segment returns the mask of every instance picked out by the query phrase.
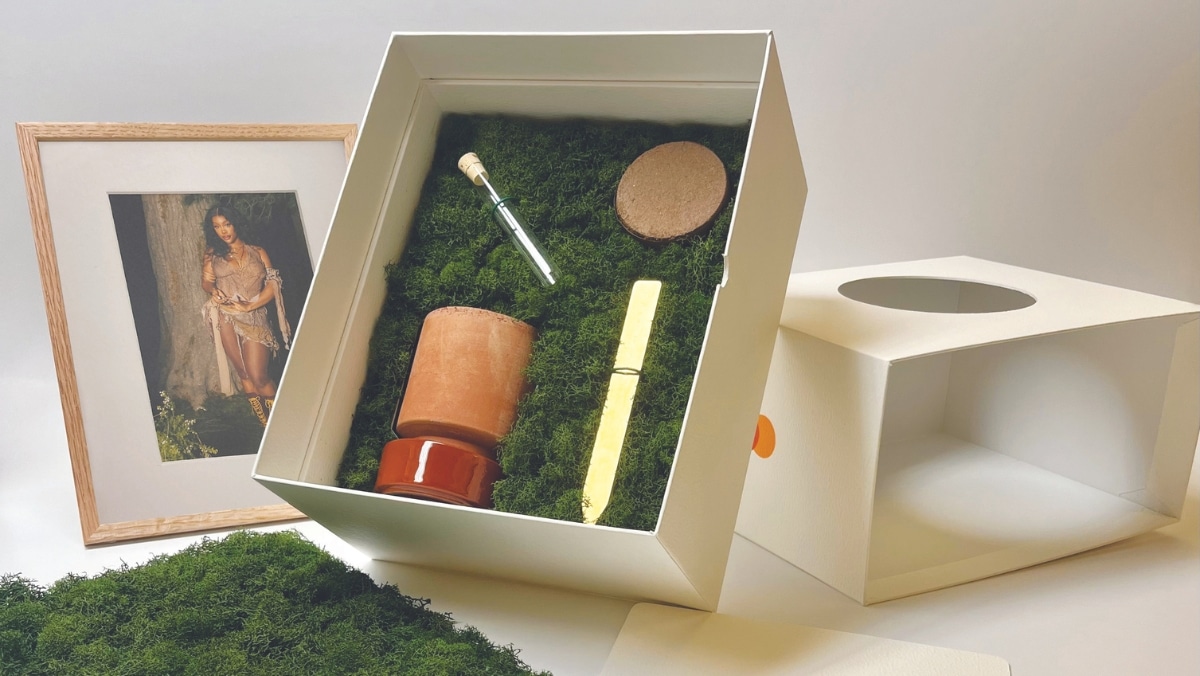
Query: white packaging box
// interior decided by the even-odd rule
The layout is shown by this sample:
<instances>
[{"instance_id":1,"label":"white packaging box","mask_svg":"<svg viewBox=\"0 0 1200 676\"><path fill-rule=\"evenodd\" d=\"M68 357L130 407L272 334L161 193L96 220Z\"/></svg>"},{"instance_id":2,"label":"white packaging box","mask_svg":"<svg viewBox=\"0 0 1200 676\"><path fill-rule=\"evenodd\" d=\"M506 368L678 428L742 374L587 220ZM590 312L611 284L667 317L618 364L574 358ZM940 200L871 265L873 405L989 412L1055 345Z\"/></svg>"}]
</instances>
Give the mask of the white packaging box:
<instances>
[{"instance_id":1,"label":"white packaging box","mask_svg":"<svg viewBox=\"0 0 1200 676\"><path fill-rule=\"evenodd\" d=\"M392 37L368 109L253 476L293 506L373 558L519 580L641 600L655 600L704 609L716 608L722 580L806 194L806 185L772 35L766 31L729 33L613 34L397 34ZM725 256L725 276L716 294L668 486L655 531L642 532L473 509L337 488L335 479L365 374L369 340L385 295L384 265L399 259L433 152L440 118L452 112L538 116L752 125Z\"/></svg>"},{"instance_id":2,"label":"white packaging box","mask_svg":"<svg viewBox=\"0 0 1200 676\"><path fill-rule=\"evenodd\" d=\"M777 448L769 458L752 458L736 531L860 602L873 603L967 582L1076 553L1167 525L1180 516L1200 424L1200 307L1188 303L971 258L960 257L791 275L762 410L776 427Z\"/></svg>"}]
</instances>

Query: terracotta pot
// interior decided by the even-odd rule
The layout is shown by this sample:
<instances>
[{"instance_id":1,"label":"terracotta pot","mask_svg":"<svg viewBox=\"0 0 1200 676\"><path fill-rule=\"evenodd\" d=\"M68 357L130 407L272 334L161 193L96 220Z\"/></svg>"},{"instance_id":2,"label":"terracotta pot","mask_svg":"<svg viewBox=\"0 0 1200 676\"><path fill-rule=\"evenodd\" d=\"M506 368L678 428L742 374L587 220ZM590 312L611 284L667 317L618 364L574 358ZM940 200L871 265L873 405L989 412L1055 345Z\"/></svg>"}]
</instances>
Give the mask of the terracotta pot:
<instances>
[{"instance_id":1,"label":"terracotta pot","mask_svg":"<svg viewBox=\"0 0 1200 676\"><path fill-rule=\"evenodd\" d=\"M463 307L445 307L428 314L424 322L394 430L401 439L386 445L375 488L379 492L479 506L491 506L491 484L501 475L494 458L494 448L515 422L517 405L527 386L524 372L531 354L535 332L531 326L513 318L486 310Z\"/></svg>"},{"instance_id":2,"label":"terracotta pot","mask_svg":"<svg viewBox=\"0 0 1200 676\"><path fill-rule=\"evenodd\" d=\"M509 430L515 420L517 405L527 386L524 371L528 365L535 331L530 325L499 313L468 307L447 307L431 312L425 319L395 427L399 437L433 436L467 443L479 448L490 457L499 441Z\"/></svg>"}]
</instances>

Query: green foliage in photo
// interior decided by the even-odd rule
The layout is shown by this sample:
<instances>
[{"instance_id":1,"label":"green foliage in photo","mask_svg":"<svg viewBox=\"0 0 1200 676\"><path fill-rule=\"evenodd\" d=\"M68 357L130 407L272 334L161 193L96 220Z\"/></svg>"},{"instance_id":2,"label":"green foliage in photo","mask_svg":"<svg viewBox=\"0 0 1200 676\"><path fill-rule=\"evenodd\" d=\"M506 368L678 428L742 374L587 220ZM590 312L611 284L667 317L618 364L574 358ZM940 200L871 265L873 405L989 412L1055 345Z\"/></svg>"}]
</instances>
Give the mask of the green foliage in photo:
<instances>
[{"instance_id":1,"label":"green foliage in photo","mask_svg":"<svg viewBox=\"0 0 1200 676\"><path fill-rule=\"evenodd\" d=\"M217 393L213 393L205 401L203 407L196 410L195 415L196 422L193 428L201 439L220 450L219 455L239 455L256 453L261 442L264 429L248 402L247 397L240 393L228 396Z\"/></svg>"},{"instance_id":2,"label":"green foliage in photo","mask_svg":"<svg viewBox=\"0 0 1200 676\"><path fill-rule=\"evenodd\" d=\"M154 419L160 454L163 461L187 460L257 453L263 434L263 428L243 394L227 396L218 393L210 395L201 407L192 408L185 399L172 397L160 391Z\"/></svg>"},{"instance_id":3,"label":"green foliage in photo","mask_svg":"<svg viewBox=\"0 0 1200 676\"><path fill-rule=\"evenodd\" d=\"M160 392L161 403L157 406L154 420L160 456L164 462L211 457L217 454L217 449L203 442L194 428L196 421L189 413L194 413L186 403L181 404L188 411L178 411L176 402L164 392Z\"/></svg>"}]
</instances>

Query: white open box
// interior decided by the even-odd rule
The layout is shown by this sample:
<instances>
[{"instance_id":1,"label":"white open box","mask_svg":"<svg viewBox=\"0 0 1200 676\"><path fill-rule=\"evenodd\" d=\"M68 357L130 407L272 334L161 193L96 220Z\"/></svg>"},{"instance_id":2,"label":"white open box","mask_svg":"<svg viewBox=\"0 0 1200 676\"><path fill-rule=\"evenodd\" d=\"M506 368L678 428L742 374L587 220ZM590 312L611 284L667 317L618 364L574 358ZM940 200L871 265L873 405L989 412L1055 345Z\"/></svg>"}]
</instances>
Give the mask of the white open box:
<instances>
[{"instance_id":1,"label":"white open box","mask_svg":"<svg viewBox=\"0 0 1200 676\"><path fill-rule=\"evenodd\" d=\"M1200 424L1200 308L1188 303L970 258L951 258L792 275L762 409L777 431L777 450L768 459L752 458L736 531L862 603L873 603L970 581L1073 554L1170 524L1180 515ZM1002 288L991 288L942 280L965 280Z\"/></svg>"},{"instance_id":2,"label":"white open box","mask_svg":"<svg viewBox=\"0 0 1200 676\"><path fill-rule=\"evenodd\" d=\"M807 189L771 33L767 32L650 34L397 34L392 37L373 93L254 472L255 478L301 511L374 558L707 609L716 608L748 459ZM333 486L367 364L368 343L385 295L384 265L399 258L432 156L440 117L451 112L537 116L752 125L725 255L725 276L715 298L666 495L655 531L644 532L534 518L343 489Z\"/></svg>"}]
</instances>

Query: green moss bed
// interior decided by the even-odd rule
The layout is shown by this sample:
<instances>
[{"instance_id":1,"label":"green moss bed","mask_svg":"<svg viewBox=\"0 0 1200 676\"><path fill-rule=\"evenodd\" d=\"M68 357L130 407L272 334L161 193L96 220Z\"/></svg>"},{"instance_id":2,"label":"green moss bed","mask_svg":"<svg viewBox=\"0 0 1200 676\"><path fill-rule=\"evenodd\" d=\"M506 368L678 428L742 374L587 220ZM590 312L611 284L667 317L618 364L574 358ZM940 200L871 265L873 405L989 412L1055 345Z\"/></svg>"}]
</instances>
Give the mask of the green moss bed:
<instances>
[{"instance_id":1,"label":"green moss bed","mask_svg":"<svg viewBox=\"0 0 1200 676\"><path fill-rule=\"evenodd\" d=\"M715 291L723 273L723 256L732 210L731 196L709 229L674 243L649 244L630 235L617 220L613 199L623 171L642 153L661 143L689 140L708 146L725 162L735 194L749 127L692 126L586 121L553 121L487 116L451 116L444 119L402 260L387 269L388 293L371 342L368 371L337 480L339 487L372 490L383 445L395 437L391 428L425 314L443 306L466 305L501 312L532 324L538 333L527 375L533 389L520 403L517 422L496 451L506 478L495 484L494 501L497 510L571 521L582 521L581 493L633 281L661 279L663 288L611 500L599 524L653 531L663 498ZM561 270L561 282L549 288L541 285L456 164L459 157L470 150L478 153L498 190L517 199L517 210Z\"/></svg>"},{"instance_id":2,"label":"green moss bed","mask_svg":"<svg viewBox=\"0 0 1200 676\"><path fill-rule=\"evenodd\" d=\"M292 532L265 534L237 532L220 541L207 540L174 555L159 557L140 567L115 569L92 578L69 576L44 589L18 576L0 576L0 673L7 675L113 674L196 675L338 674L503 675L532 673L511 647L496 647L473 627L457 628L449 616L429 610L428 601L406 597L391 586L381 587Z\"/></svg>"}]
</instances>

